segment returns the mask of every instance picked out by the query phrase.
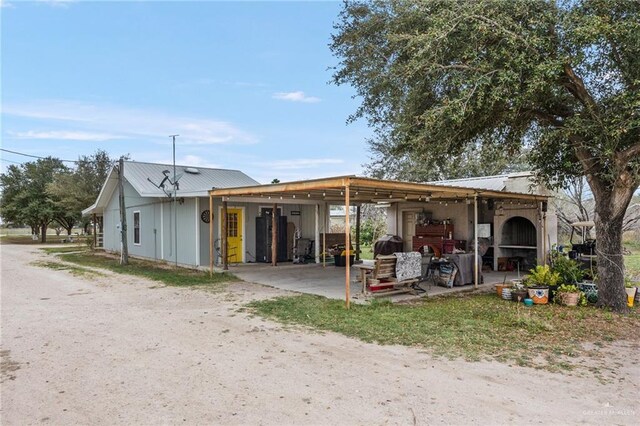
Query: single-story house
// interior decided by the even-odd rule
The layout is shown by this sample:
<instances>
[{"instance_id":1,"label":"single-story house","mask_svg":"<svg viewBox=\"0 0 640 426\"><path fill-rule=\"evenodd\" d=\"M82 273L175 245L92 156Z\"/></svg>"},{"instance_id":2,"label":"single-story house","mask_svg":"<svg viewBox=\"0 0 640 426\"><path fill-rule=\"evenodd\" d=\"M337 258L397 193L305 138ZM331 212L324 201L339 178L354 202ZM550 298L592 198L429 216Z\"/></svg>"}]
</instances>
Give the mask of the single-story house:
<instances>
[{"instance_id":1,"label":"single-story house","mask_svg":"<svg viewBox=\"0 0 640 426\"><path fill-rule=\"evenodd\" d=\"M341 236L329 232L331 206L359 206L368 202L386 210L388 233L403 237L405 251L431 251L438 254L460 249L474 254L495 270L507 267L506 261L517 258L520 269L545 261L545 255L557 239L556 216L547 200L552 194L533 184L531 173L524 173L425 183L404 182L347 176L262 185L241 171L178 166L179 188L176 193L177 203L158 185L164 178L172 175L172 166L126 161L124 165L124 190L128 229L129 254L137 257L173 262L191 267L227 267L228 263L280 262L294 258L294 245L301 240L310 243L308 255L318 263L324 260L324 248L337 240L346 243L348 237L358 247L357 235ZM109 251L120 252L118 172L114 168L109 175L96 202L82 213L95 215L95 222L102 223L102 247ZM347 229L359 222L357 215L345 218Z\"/></svg>"}]
</instances>

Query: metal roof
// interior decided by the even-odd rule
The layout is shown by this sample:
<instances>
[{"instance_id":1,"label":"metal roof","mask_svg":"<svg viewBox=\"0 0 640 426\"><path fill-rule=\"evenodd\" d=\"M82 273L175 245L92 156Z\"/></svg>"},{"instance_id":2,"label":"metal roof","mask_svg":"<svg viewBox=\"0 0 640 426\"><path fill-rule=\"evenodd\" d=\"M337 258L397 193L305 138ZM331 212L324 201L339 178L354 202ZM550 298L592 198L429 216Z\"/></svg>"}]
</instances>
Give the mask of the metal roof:
<instances>
[{"instance_id":1,"label":"metal roof","mask_svg":"<svg viewBox=\"0 0 640 426\"><path fill-rule=\"evenodd\" d=\"M195 197L199 196L206 197L212 188L227 188L241 186L260 185L257 181L238 170L218 169L176 165L176 174L180 174L178 196ZM173 176L173 165L129 161L125 161L124 168L124 177L136 190L142 197L152 197L165 196L164 192L153 184L160 184L164 177L163 171L170 170L169 176ZM197 169L197 174L185 172L185 169ZM149 179L155 183L150 182Z\"/></svg>"},{"instance_id":2,"label":"metal roof","mask_svg":"<svg viewBox=\"0 0 640 426\"><path fill-rule=\"evenodd\" d=\"M481 189L496 191L503 191L507 190L507 182L509 179L522 178L530 178L533 174L530 172L521 172L517 173L514 173L498 175L474 177L468 178L432 181L429 184ZM522 192L520 191L515 191L511 190L510 192Z\"/></svg>"},{"instance_id":3,"label":"metal roof","mask_svg":"<svg viewBox=\"0 0 640 426\"><path fill-rule=\"evenodd\" d=\"M182 175L179 181L178 197L208 197L208 191L214 188L230 188L240 186L248 186L261 185L256 181L239 170L219 169L176 165L176 173ZM124 168L124 177L142 197L166 197L165 193L154 184L159 184L164 177L163 171L170 170L169 176L173 176L173 166L165 164L125 161ZM117 185L117 173L112 168L95 203L83 211L82 214L101 213L104 209ZM188 168L199 173L193 173L184 172Z\"/></svg>"}]
</instances>

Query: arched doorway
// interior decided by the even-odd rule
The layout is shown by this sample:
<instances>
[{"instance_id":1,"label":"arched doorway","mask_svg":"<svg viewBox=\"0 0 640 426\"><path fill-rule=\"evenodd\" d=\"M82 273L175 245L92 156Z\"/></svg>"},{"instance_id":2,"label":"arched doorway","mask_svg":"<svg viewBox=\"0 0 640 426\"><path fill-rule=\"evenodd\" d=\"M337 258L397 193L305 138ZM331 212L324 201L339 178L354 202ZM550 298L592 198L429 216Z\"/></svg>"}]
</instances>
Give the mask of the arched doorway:
<instances>
[{"instance_id":1,"label":"arched doorway","mask_svg":"<svg viewBox=\"0 0 640 426\"><path fill-rule=\"evenodd\" d=\"M535 225L529 220L520 216L514 216L506 221L502 227L501 240L501 245L527 247L536 247L537 244L536 231Z\"/></svg>"}]
</instances>

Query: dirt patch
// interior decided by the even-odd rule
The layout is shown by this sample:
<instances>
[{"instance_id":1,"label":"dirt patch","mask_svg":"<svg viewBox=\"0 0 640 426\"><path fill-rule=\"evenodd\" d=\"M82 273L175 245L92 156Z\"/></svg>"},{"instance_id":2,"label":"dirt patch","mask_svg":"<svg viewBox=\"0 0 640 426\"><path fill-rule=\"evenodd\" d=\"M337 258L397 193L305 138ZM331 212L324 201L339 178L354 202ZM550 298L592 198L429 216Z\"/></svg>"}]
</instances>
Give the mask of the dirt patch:
<instances>
[{"instance_id":1,"label":"dirt patch","mask_svg":"<svg viewBox=\"0 0 640 426\"><path fill-rule=\"evenodd\" d=\"M301 326L288 326L256 316L243 309L249 301L285 295L285 291L244 283L230 283L222 293L190 288L159 286L157 282L119 274L90 278L27 265L41 256L28 246L2 246L2 317L3 347L19 364L20 370L6 371L16 378L2 382L3 424L33 424L45 419L52 424L364 424L473 424L539 423L634 424L638 414L623 410L635 406L639 379L637 364L626 362L617 370L624 379L603 384L595 377L570 376L486 361L470 362L434 358L429 352L413 347L370 344L332 332L317 332ZM618 360L637 358L634 347L612 346ZM74 293L91 293L78 297L67 296Z\"/></svg>"},{"instance_id":2,"label":"dirt patch","mask_svg":"<svg viewBox=\"0 0 640 426\"><path fill-rule=\"evenodd\" d=\"M15 380L16 378L15 372L20 369L20 364L16 362L11 359L9 350L0 350L0 383L3 383L8 380Z\"/></svg>"}]
</instances>

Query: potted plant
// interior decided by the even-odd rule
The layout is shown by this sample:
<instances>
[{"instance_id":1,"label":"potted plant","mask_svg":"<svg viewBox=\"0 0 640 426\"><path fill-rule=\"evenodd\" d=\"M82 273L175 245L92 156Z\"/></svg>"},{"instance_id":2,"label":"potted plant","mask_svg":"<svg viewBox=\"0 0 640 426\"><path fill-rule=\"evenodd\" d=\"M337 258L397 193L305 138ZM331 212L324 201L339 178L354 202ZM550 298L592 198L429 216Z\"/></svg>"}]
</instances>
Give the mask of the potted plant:
<instances>
[{"instance_id":1,"label":"potted plant","mask_svg":"<svg viewBox=\"0 0 640 426\"><path fill-rule=\"evenodd\" d=\"M559 274L559 280L558 284L563 284L576 285L584 279L585 272L581 267L580 263L572 259L570 259L561 255L555 255L553 259L551 270ZM550 286L549 301L551 303L558 289L557 286Z\"/></svg>"},{"instance_id":2,"label":"potted plant","mask_svg":"<svg viewBox=\"0 0 640 426\"><path fill-rule=\"evenodd\" d=\"M561 304L567 306L575 306L579 305L581 293L577 285L573 284L560 284L555 293L556 301Z\"/></svg>"},{"instance_id":3,"label":"potted plant","mask_svg":"<svg viewBox=\"0 0 640 426\"><path fill-rule=\"evenodd\" d=\"M547 304L549 299L549 286L554 286L558 284L560 277L558 273L552 271L548 265L543 266L539 265L530 270L528 275L525 280L528 289L529 297L533 300L534 304Z\"/></svg>"},{"instance_id":4,"label":"potted plant","mask_svg":"<svg viewBox=\"0 0 640 426\"><path fill-rule=\"evenodd\" d=\"M525 298L527 298L528 293L527 289L524 288L524 285L522 280L513 280L513 288L511 292L512 300L518 302L524 301Z\"/></svg>"}]
</instances>

